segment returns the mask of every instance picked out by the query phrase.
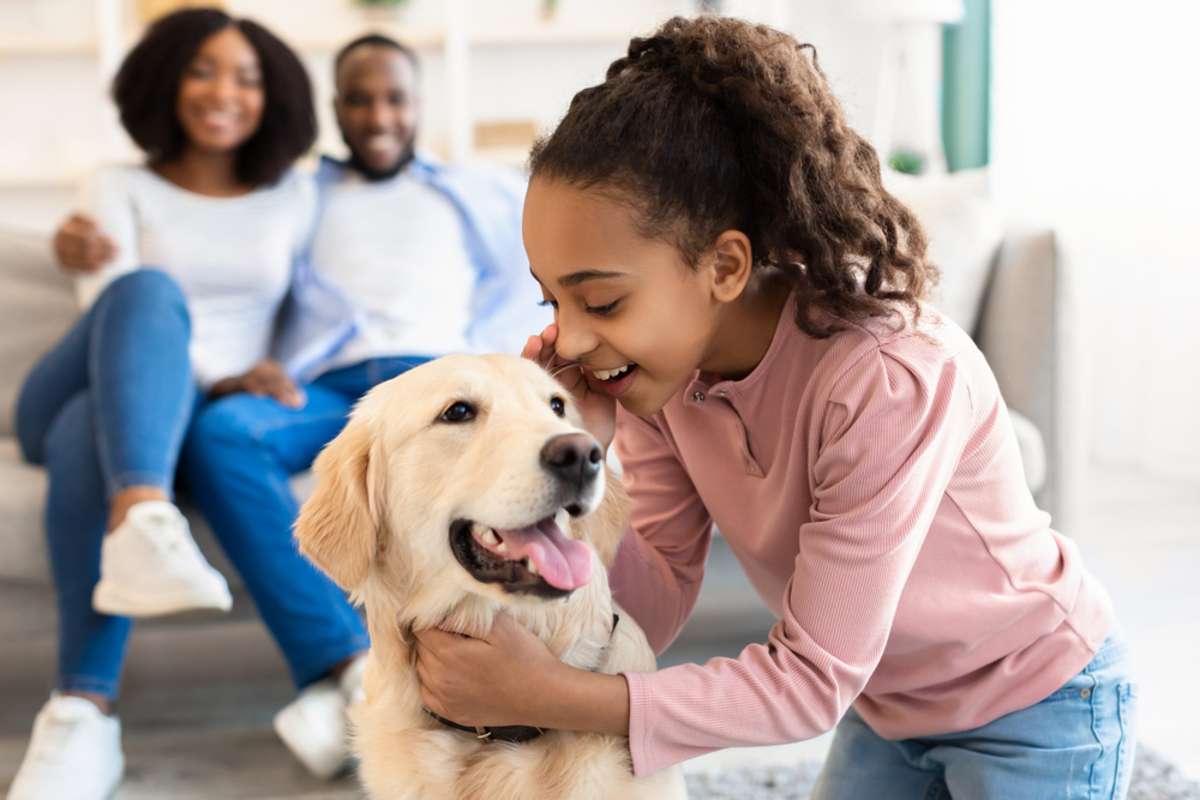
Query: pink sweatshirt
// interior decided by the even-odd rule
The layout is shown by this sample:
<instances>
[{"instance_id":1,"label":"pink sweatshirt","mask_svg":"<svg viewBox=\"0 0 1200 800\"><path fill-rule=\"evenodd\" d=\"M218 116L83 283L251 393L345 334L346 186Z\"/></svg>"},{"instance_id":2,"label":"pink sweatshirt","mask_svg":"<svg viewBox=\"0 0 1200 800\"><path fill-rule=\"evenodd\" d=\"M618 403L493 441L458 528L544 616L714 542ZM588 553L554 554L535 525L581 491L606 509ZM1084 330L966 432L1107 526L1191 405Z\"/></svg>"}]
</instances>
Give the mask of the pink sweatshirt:
<instances>
[{"instance_id":1,"label":"pink sweatshirt","mask_svg":"<svg viewBox=\"0 0 1200 800\"><path fill-rule=\"evenodd\" d=\"M633 516L610 576L617 601L640 623L657 653L666 649L685 623L697 597L714 522L777 622L764 643L747 646L739 656L626 675L631 698L630 745L635 773L642 775L718 748L802 741L832 729L851 704L877 733L891 740L971 729L1045 698L1088 663L1111 626L1111 608L1105 591L1085 569L1075 543L1056 532L1030 496L1006 407L985 359L965 332L926 308L919 333L853 327L821 341L804 334L794 323L794 304L788 303L762 363L742 380L710 382L701 374L651 420L619 411L618 451L633 500Z\"/></svg>"}]
</instances>

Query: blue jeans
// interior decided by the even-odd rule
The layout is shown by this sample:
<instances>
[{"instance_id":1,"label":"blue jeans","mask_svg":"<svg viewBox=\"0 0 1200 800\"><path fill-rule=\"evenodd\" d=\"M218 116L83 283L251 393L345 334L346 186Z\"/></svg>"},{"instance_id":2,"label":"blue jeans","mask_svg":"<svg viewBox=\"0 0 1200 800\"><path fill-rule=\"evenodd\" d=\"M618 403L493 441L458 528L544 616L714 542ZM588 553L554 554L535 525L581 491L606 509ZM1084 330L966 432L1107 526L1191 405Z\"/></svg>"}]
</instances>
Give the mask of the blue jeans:
<instances>
[{"instance_id":1,"label":"blue jeans","mask_svg":"<svg viewBox=\"0 0 1200 800\"><path fill-rule=\"evenodd\" d=\"M429 359L422 357L374 359L324 374L305 388L306 404L300 409L288 408L269 398L240 393L217 400L200 409L188 431L183 452L184 488L218 534L230 559L242 574L262 616L285 655L295 682L301 687L322 675L350 646L360 651L369 645L358 614L346 603L342 591L299 554L291 532L299 508L288 482L289 476L307 469L323 446L340 432L354 403L371 387Z\"/></svg>"},{"instance_id":2,"label":"blue jeans","mask_svg":"<svg viewBox=\"0 0 1200 800\"><path fill-rule=\"evenodd\" d=\"M184 436L203 399L193 379L188 352L191 327L184 296L176 284L162 272L144 268L116 279L63 338L32 370L21 390L16 409L17 436L26 460L47 467L49 482L44 521L59 613L58 689L66 691L88 691L115 699L131 625L130 619L95 613L90 602L99 574L100 554L112 495L132 485L156 486L171 494ZM315 678L364 646L361 625L349 625L346 618L353 613L341 595L308 614L308 622L320 617L324 630L338 632L343 646L335 658L322 653L311 659L303 642L288 656L291 663L313 662L308 672ZM278 593L303 592L312 583L331 584L312 570L289 573L273 590ZM254 570L254 560L242 560L238 568ZM267 553L259 569L274 568Z\"/></svg>"},{"instance_id":3,"label":"blue jeans","mask_svg":"<svg viewBox=\"0 0 1200 800\"><path fill-rule=\"evenodd\" d=\"M887 798L891 800L1009 800L1122 800L1128 791L1135 748L1137 690L1130 678L1126 645L1111 635L1085 669L1042 701L970 731L891 742L876 735L853 709L839 723L827 762L814 791L813 800L849 800L861 798Z\"/></svg>"}]
</instances>

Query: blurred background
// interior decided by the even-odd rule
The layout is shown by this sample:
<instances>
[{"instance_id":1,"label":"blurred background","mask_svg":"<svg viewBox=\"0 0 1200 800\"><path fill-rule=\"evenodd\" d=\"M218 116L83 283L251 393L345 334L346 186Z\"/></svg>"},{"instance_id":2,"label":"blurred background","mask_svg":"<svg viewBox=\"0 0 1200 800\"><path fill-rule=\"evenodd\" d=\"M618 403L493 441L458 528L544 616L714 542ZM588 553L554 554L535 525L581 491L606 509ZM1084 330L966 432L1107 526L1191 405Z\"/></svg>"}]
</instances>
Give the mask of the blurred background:
<instances>
[{"instance_id":1,"label":"blurred background","mask_svg":"<svg viewBox=\"0 0 1200 800\"><path fill-rule=\"evenodd\" d=\"M871 140L889 167L888 185L923 218L944 277L937 301L981 343L1015 412L1030 487L1110 588L1126 633L1137 649L1143 682L1142 741L1200 779L1200 704L1192 676L1200 657L1200 390L1200 266L1192 227L1200 205L1200 115L1195 98L1200 59L1194 39L1200 12L1193 3L1062 0L608 0L240 0L216 4L264 23L300 52L314 80L321 125L319 152L344 154L331 111L332 54L363 31L382 31L418 48L424 108L420 145L447 160L491 160L520 169L533 138L555 125L575 91L599 81L629 40L673 14L724 13L770 24L812 44L853 125ZM14 232L31 254L72 207L78 181L99 164L135 159L106 92L115 67L149 20L184 3L161 0L0 0L0 231ZM213 709L231 707L243 713L240 731L253 733L270 714L247 699L286 698L282 668L250 614L226 624L140 625L125 694L155 697L165 668L191 679L202 698L187 726L224 717ZM38 513L9 483L1 483L0 534L0 707L0 786L19 761L30 716L42 699L53 661L53 612L35 532L11 519ZM747 641L761 640L772 621L718 541L698 612L665 663L735 653ZM821 757L825 741L787 750L719 754L709 765ZM25 264L0 251L0 294ZM180 722L148 706L130 709L169 727ZM11 299L0 297L0 317L21 318ZM220 694L205 694L216 670L220 666ZM0 361L14 357L5 333ZM11 388L0 388L7 415Z\"/></svg>"}]
</instances>

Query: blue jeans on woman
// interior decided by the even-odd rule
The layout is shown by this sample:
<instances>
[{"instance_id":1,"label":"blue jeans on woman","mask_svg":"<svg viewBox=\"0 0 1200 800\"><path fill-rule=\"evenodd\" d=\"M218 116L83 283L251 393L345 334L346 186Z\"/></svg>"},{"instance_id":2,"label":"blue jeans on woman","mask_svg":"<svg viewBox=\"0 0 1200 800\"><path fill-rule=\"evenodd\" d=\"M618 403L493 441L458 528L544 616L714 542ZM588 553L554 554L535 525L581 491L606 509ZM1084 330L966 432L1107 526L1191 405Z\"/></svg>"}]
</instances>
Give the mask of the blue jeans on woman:
<instances>
[{"instance_id":1,"label":"blue jeans on woman","mask_svg":"<svg viewBox=\"0 0 1200 800\"><path fill-rule=\"evenodd\" d=\"M1137 691L1131 677L1126 646L1120 638L1110 635L1090 663L1077 675L1040 702L972 730L900 741L887 741L872 731L854 710L848 712L837 727L831 751L813 794L813 800L855 800L862 797L904 800L1123 800L1128 792L1135 750Z\"/></svg>"},{"instance_id":2,"label":"blue jeans on woman","mask_svg":"<svg viewBox=\"0 0 1200 800\"><path fill-rule=\"evenodd\" d=\"M17 437L26 460L47 467L49 482L45 518L49 552L59 611L58 689L116 697L131 621L93 611L92 594L99 577L100 553L113 494L131 486L154 486L171 495L184 434L204 401L192 375L189 356L190 322L184 296L175 282L161 271L141 269L114 280L69 332L32 370L19 395L16 412ZM317 624L321 633L307 640L296 635L287 640L284 652L299 686L320 678L335 665L366 646L366 632L341 592L295 552L281 565L285 550L276 548L238 560L245 582L271 595L297 594L324 600L297 619L267 621L272 630ZM226 550L243 550L227 531L215 531ZM258 571L282 578L278 584L254 579ZM259 599L260 607L285 607Z\"/></svg>"},{"instance_id":3,"label":"blue jeans on woman","mask_svg":"<svg viewBox=\"0 0 1200 800\"><path fill-rule=\"evenodd\" d=\"M298 552L291 531L300 509L287 478L310 467L319 451L341 431L354 404L370 388L430 359L423 357L376 358L326 373L304 388L306 399L302 408L289 408L271 398L239 393L219 399L200 408L187 434L182 457L186 491L220 535L227 554L241 572L263 618L285 654L315 652L333 655L342 649L346 630L361 631L360 617L346 604L341 590L318 573ZM288 657L297 685L303 685L314 677L309 666ZM355 639L361 650L367 647L366 634ZM297 581L299 572L310 577Z\"/></svg>"}]
</instances>

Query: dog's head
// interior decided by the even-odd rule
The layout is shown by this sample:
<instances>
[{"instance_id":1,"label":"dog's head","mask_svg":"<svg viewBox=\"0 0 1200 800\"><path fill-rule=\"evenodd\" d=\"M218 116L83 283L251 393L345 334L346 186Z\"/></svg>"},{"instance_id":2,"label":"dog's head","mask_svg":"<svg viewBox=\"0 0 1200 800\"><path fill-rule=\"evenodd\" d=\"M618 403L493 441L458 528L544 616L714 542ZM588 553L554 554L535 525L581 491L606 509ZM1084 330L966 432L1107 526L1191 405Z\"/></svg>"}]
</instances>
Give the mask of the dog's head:
<instances>
[{"instance_id":1,"label":"dog's head","mask_svg":"<svg viewBox=\"0 0 1200 800\"><path fill-rule=\"evenodd\" d=\"M345 589L360 594L368 579L382 580L393 592L437 585L441 598L478 594L508 604L527 598L561 598L588 582L593 568L593 546L607 563L621 535L620 509L607 507L595 515L607 492L601 447L583 429L571 396L538 365L510 356L452 356L429 362L375 388L357 405L344 431L321 452L314 465L318 483L295 525L301 551Z\"/></svg>"}]
</instances>

